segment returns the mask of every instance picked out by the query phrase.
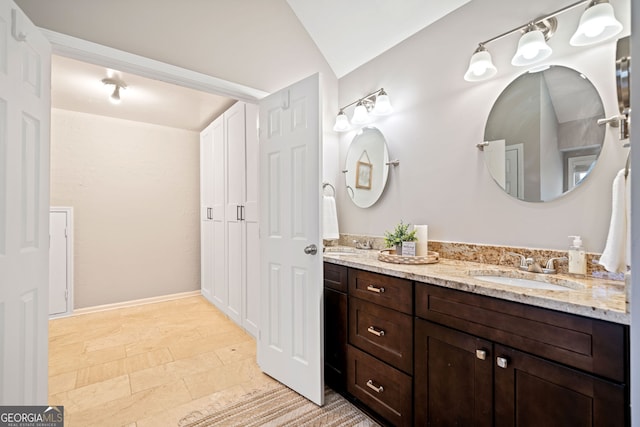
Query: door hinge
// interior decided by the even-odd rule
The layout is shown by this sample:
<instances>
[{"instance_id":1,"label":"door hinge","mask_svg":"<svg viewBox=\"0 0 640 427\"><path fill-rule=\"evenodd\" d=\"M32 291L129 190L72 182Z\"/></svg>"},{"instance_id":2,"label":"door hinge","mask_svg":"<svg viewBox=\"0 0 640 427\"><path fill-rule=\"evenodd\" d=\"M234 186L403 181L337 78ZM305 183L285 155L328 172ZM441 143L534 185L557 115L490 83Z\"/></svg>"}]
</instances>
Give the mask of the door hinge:
<instances>
[{"instance_id":1,"label":"door hinge","mask_svg":"<svg viewBox=\"0 0 640 427\"><path fill-rule=\"evenodd\" d=\"M68 301L68 289L66 289L65 292L65 301Z\"/></svg>"},{"instance_id":2,"label":"door hinge","mask_svg":"<svg viewBox=\"0 0 640 427\"><path fill-rule=\"evenodd\" d=\"M65 238L68 238L68 230L65 226L64 232Z\"/></svg>"}]
</instances>

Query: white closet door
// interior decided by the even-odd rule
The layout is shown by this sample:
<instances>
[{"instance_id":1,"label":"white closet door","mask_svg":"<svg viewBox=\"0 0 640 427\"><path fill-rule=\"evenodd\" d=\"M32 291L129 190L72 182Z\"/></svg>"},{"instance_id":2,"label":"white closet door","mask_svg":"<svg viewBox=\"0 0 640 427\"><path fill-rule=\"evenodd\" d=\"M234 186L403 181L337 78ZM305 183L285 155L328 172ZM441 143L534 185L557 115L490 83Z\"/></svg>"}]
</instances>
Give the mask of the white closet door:
<instances>
[{"instance_id":1,"label":"white closet door","mask_svg":"<svg viewBox=\"0 0 640 427\"><path fill-rule=\"evenodd\" d=\"M244 214L245 182L245 103L237 102L224 115L226 132L227 166L226 194L227 198L225 225L226 223L228 282L228 296L227 315L237 323L242 325L242 308L244 281L243 267L244 263L244 225L242 221Z\"/></svg>"},{"instance_id":2,"label":"white closet door","mask_svg":"<svg viewBox=\"0 0 640 427\"><path fill-rule=\"evenodd\" d=\"M213 210L214 191L213 184L213 135L212 124L201 133L200 142L200 186L201 208L201 294L211 302L213 295L213 247L214 233Z\"/></svg>"},{"instance_id":3,"label":"white closet door","mask_svg":"<svg viewBox=\"0 0 640 427\"><path fill-rule=\"evenodd\" d=\"M69 264L70 246L68 229L70 225L67 211L52 208L50 212L50 249L49 296L49 315L52 316L70 313L70 277Z\"/></svg>"},{"instance_id":4,"label":"white closet door","mask_svg":"<svg viewBox=\"0 0 640 427\"><path fill-rule=\"evenodd\" d=\"M225 215L225 178L226 174L225 161L225 141L224 122L223 117L220 117L212 123L212 131L213 161L212 165L213 175L213 232L212 241L213 283L212 287L213 293L211 301L222 311L226 311L228 299L226 264Z\"/></svg>"},{"instance_id":5,"label":"white closet door","mask_svg":"<svg viewBox=\"0 0 640 427\"><path fill-rule=\"evenodd\" d=\"M245 211L244 219L245 233L245 264L242 270L246 272L245 279L245 288L243 300L243 326L252 336L257 337L260 314L260 254L258 201L259 187L259 155L258 132L258 115L259 109L257 105L246 104L245 110L246 114L246 172L245 176L246 182Z\"/></svg>"}]
</instances>

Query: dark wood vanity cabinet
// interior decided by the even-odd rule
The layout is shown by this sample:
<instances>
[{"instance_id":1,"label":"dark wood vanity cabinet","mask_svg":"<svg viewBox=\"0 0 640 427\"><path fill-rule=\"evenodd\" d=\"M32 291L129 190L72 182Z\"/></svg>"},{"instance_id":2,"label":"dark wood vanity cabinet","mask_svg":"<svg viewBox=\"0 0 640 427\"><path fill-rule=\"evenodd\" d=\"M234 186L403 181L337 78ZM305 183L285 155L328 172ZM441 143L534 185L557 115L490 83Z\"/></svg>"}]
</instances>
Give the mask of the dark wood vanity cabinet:
<instances>
[{"instance_id":1,"label":"dark wood vanity cabinet","mask_svg":"<svg viewBox=\"0 0 640 427\"><path fill-rule=\"evenodd\" d=\"M415 353L415 425L530 426L624 426L629 424L628 378L627 341L628 332L625 326L428 285L418 284L416 288Z\"/></svg>"},{"instance_id":2,"label":"dark wood vanity cabinet","mask_svg":"<svg viewBox=\"0 0 640 427\"><path fill-rule=\"evenodd\" d=\"M396 426L543 426L547 427L630 426L629 389L629 332L627 326L504 300L393 277L325 262L325 382L331 387L343 393L359 406Z\"/></svg>"},{"instance_id":3,"label":"dark wood vanity cabinet","mask_svg":"<svg viewBox=\"0 0 640 427\"><path fill-rule=\"evenodd\" d=\"M413 282L406 280L350 268L348 272L348 308L349 314L347 363L347 390L349 394L365 404L369 408L396 426L411 426L413 421L412 411L413 399Z\"/></svg>"},{"instance_id":4,"label":"dark wood vanity cabinet","mask_svg":"<svg viewBox=\"0 0 640 427\"><path fill-rule=\"evenodd\" d=\"M335 391L342 392L346 391L347 338L348 325L347 300L347 267L324 262L324 327L325 383Z\"/></svg>"}]
</instances>

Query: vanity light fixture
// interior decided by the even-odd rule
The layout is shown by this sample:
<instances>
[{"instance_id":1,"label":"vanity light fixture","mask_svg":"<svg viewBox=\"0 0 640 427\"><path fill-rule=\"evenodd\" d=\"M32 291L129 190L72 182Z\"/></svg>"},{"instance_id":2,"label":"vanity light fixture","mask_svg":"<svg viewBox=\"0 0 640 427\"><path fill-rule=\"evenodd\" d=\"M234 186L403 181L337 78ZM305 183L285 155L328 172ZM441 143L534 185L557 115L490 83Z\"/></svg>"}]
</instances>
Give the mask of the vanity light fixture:
<instances>
[{"instance_id":1,"label":"vanity light fixture","mask_svg":"<svg viewBox=\"0 0 640 427\"><path fill-rule=\"evenodd\" d=\"M119 104L121 102L120 93L120 89L126 89L127 85L122 81L118 79L112 78L106 78L102 80L102 84L109 85L113 85L114 89L109 98L110 101L115 104Z\"/></svg>"},{"instance_id":2,"label":"vanity light fixture","mask_svg":"<svg viewBox=\"0 0 640 427\"><path fill-rule=\"evenodd\" d=\"M519 40L517 50L511 62L515 66L524 66L534 64L547 58L551 55L552 51L551 47L546 43L557 27L557 19L551 18L547 21L543 21L537 24L531 23L528 25L526 30Z\"/></svg>"},{"instance_id":3,"label":"vanity light fixture","mask_svg":"<svg viewBox=\"0 0 640 427\"><path fill-rule=\"evenodd\" d=\"M614 9L608 1L602 2L596 0L592 0L581 16L578 28L570 40L570 44L574 46L583 46L597 43L608 39L618 34L622 31L622 24L614 17Z\"/></svg>"},{"instance_id":4,"label":"vanity light fixture","mask_svg":"<svg viewBox=\"0 0 640 427\"><path fill-rule=\"evenodd\" d=\"M582 0L567 6L545 16L540 17L526 24L513 29L480 43L470 60L469 66L464 76L465 80L472 82L485 80L494 76L497 70L486 47L487 44L503 38L517 32L523 33L519 40L517 50L511 62L514 66L528 66L542 61L550 56L552 52L551 48L546 43L556 30L557 22L555 17L567 11L582 5L589 4L580 19L579 26L569 42L572 46L586 46L607 40L618 34L622 29L622 24L615 18L613 8L607 0Z\"/></svg>"},{"instance_id":5,"label":"vanity light fixture","mask_svg":"<svg viewBox=\"0 0 640 427\"><path fill-rule=\"evenodd\" d=\"M337 132L344 132L352 129L351 124L358 125L362 125L368 123L372 120L371 115L387 115L392 113L393 109L388 96L383 87L369 94L364 97L350 103L340 109L334 125L333 130ZM355 104L356 106L352 118L350 122L344 110Z\"/></svg>"}]
</instances>

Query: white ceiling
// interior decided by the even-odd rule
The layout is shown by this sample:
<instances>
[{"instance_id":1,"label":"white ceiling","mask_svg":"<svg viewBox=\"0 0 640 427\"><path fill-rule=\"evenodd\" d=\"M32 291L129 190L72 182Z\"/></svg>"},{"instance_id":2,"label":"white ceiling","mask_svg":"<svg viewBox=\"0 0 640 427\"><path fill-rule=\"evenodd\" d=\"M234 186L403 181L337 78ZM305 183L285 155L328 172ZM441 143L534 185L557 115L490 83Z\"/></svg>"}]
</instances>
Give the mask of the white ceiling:
<instances>
[{"instance_id":1,"label":"white ceiling","mask_svg":"<svg viewBox=\"0 0 640 427\"><path fill-rule=\"evenodd\" d=\"M52 62L52 107L57 108L199 131L236 101L235 100L182 87L59 56L54 55ZM405 0L398 2L387 0L325 0L321 1L287 0L289 5L317 46L338 78L357 68L454 10L471 0L428 1L422 0ZM105 85L100 81L114 73L127 83L127 89L121 91L122 103L114 106L107 98L114 87ZM188 13L195 15L199 13L197 8L187 8Z\"/></svg>"},{"instance_id":2,"label":"white ceiling","mask_svg":"<svg viewBox=\"0 0 640 427\"><path fill-rule=\"evenodd\" d=\"M320 1L298 0L287 0L287 2L312 38L338 78L340 78L453 11L471 0L404 0L400 1L384 0L324 0Z\"/></svg>"},{"instance_id":3,"label":"white ceiling","mask_svg":"<svg viewBox=\"0 0 640 427\"><path fill-rule=\"evenodd\" d=\"M236 100L130 74L123 73L95 65L60 56L54 55L52 59L52 107L68 110L167 126L195 131L199 131L233 104ZM117 105L112 104L108 99L113 90L113 86L103 84L102 79L113 76L115 73L128 87L120 91L121 103Z\"/></svg>"}]
</instances>

